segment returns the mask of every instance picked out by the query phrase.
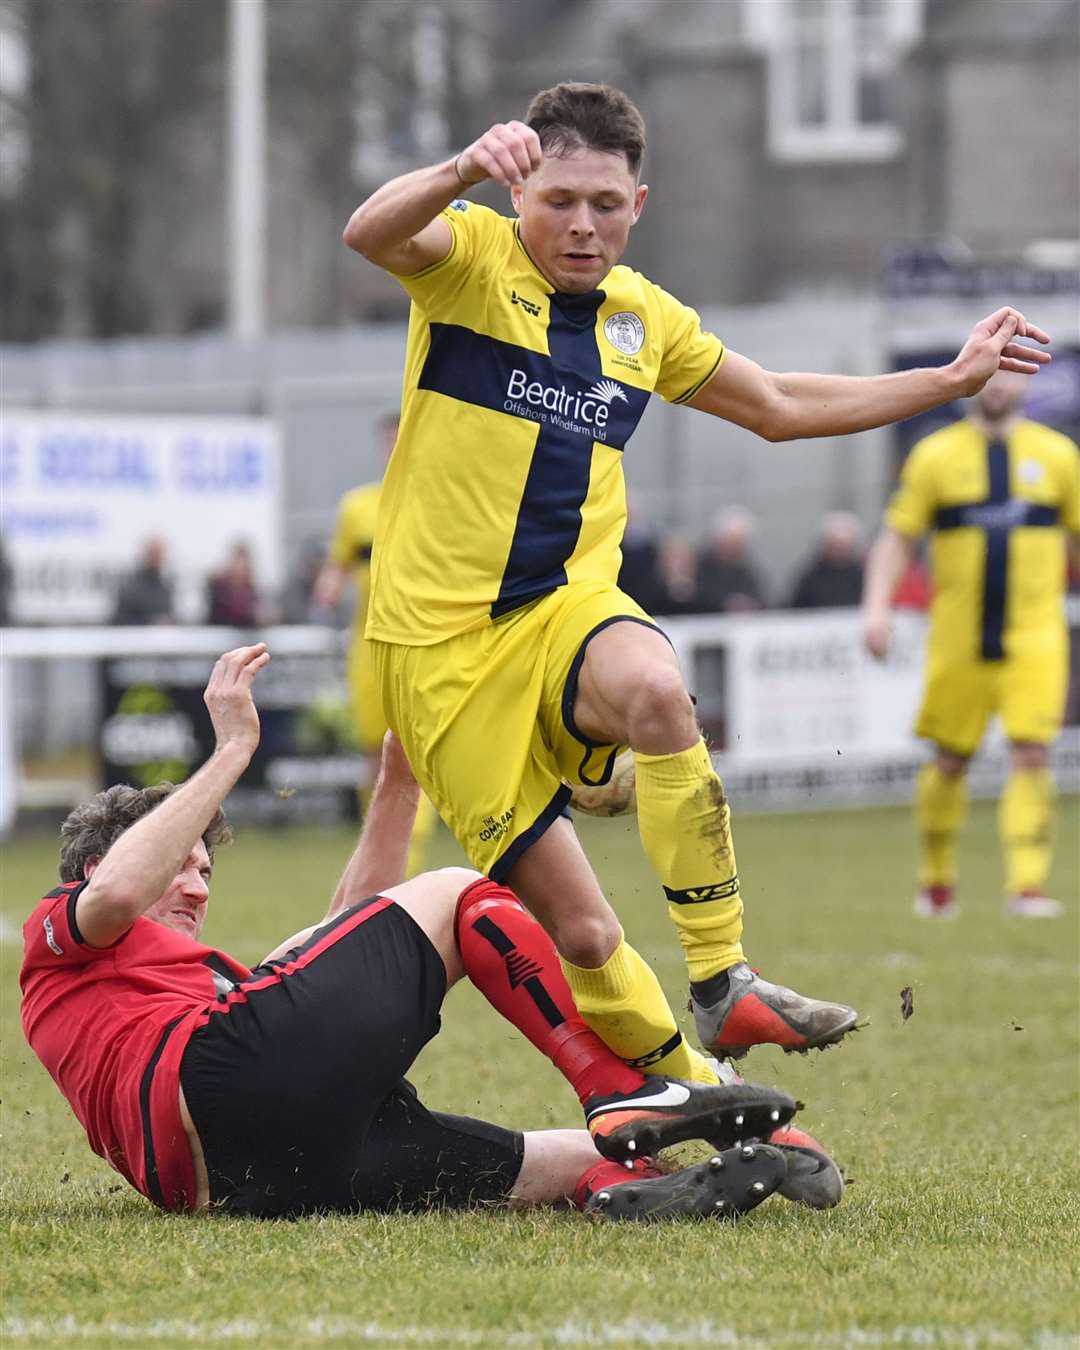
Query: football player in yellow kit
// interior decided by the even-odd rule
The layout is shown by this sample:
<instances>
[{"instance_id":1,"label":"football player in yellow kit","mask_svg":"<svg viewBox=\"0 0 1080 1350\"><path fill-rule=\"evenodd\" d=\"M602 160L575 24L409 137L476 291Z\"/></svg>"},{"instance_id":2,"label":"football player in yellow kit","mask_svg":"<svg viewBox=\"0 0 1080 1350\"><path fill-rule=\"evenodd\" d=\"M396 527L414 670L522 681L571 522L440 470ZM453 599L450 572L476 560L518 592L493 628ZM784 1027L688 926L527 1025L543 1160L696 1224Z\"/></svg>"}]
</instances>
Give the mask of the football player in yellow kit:
<instances>
[{"instance_id":1,"label":"football player in yellow kit","mask_svg":"<svg viewBox=\"0 0 1080 1350\"><path fill-rule=\"evenodd\" d=\"M1052 856L1055 788L1048 765L1048 748L1060 730L1067 683L1068 643L1064 608L1066 535L1080 536L1080 451L1067 437L1021 416L1025 380L1005 371L994 376L975 396L969 416L926 437L912 449L867 564L864 591L864 635L869 651L880 659L889 650L891 597L920 537L929 532L934 588L923 700L915 732L935 744L935 758L920 771L915 799L921 851L916 913L929 918L955 913L956 838L967 809L966 770L993 714L1000 717L1010 744L1010 773L999 807L999 828L1004 850L1008 912L1026 917L1057 917L1062 906L1044 893Z\"/></svg>"},{"instance_id":2,"label":"football player in yellow kit","mask_svg":"<svg viewBox=\"0 0 1080 1350\"><path fill-rule=\"evenodd\" d=\"M371 586L371 561L377 513L382 487L381 480L357 486L344 494L340 501L329 551L314 587L314 601L320 608L334 610L350 577L357 595L347 659L349 698L355 739L366 760L366 778L359 792L362 813L366 811L378 769L387 724L372 663L370 647L364 636ZM422 796L413 826L405 875L409 878L424 870L425 850L435 827L435 812L429 800ZM383 467L389 461L397 436L400 418L396 411L382 415L377 425L378 447Z\"/></svg>"},{"instance_id":3,"label":"football player in yellow kit","mask_svg":"<svg viewBox=\"0 0 1080 1350\"><path fill-rule=\"evenodd\" d=\"M635 752L639 832L685 949L698 1035L713 1054L734 1057L763 1042L800 1050L836 1042L856 1024L854 1009L801 996L753 974L740 947L742 906L726 801L671 647L652 619L616 587L626 506L621 456L652 392L735 422L772 440L846 433L896 420L978 388L1001 365L1033 373L1044 356L1014 342L1019 335L1049 340L1014 310L1004 309L977 326L956 361L946 368L864 378L768 373L703 330L695 312L619 261L649 191L640 180L645 125L628 97L605 85L563 84L536 95L523 122L496 124L455 157L385 183L354 212L343 233L348 246L396 276L412 299L400 436L386 478L376 537L372 607L368 622L386 713L423 785L477 868L511 884L553 936L582 1015L618 1055L658 1076L657 1092L716 1081L712 1066L684 1042L651 967L629 946L565 815L570 783L603 784L622 745ZM461 198L485 178L509 188L516 221Z\"/></svg>"}]
</instances>

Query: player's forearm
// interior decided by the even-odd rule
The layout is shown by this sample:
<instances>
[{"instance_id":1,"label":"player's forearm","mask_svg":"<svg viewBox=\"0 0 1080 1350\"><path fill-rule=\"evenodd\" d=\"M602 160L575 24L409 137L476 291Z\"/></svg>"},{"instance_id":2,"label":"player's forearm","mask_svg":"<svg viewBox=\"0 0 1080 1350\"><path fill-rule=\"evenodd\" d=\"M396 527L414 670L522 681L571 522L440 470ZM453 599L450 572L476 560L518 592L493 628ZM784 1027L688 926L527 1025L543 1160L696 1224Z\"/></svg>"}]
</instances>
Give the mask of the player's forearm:
<instances>
[{"instance_id":1,"label":"player's forearm","mask_svg":"<svg viewBox=\"0 0 1080 1350\"><path fill-rule=\"evenodd\" d=\"M786 373L773 376L774 392L766 435L769 440L778 441L847 434L891 424L963 396L959 379L951 365L872 376L850 376L802 373Z\"/></svg>"},{"instance_id":2,"label":"player's forearm","mask_svg":"<svg viewBox=\"0 0 1080 1350\"><path fill-rule=\"evenodd\" d=\"M347 578L347 573L345 568L333 562L327 561L319 572L312 590L312 597L316 606L321 609L333 609L340 601Z\"/></svg>"},{"instance_id":3,"label":"player's forearm","mask_svg":"<svg viewBox=\"0 0 1080 1350\"><path fill-rule=\"evenodd\" d=\"M892 599L898 584L910 563L914 549L913 542L894 529L886 528L875 540L868 553L865 567L862 606L864 615L875 617L887 615L891 607Z\"/></svg>"},{"instance_id":4,"label":"player's forearm","mask_svg":"<svg viewBox=\"0 0 1080 1350\"><path fill-rule=\"evenodd\" d=\"M117 938L160 897L177 874L223 802L250 762L250 750L231 742L219 748L195 774L120 836L96 867L83 898L103 914L107 910Z\"/></svg>"},{"instance_id":5,"label":"player's forearm","mask_svg":"<svg viewBox=\"0 0 1080 1350\"><path fill-rule=\"evenodd\" d=\"M326 917L330 919L355 903L386 890L404 880L411 834L419 803L420 791L414 780L405 781L386 775L381 770L367 810L358 844L339 882Z\"/></svg>"},{"instance_id":6,"label":"player's forearm","mask_svg":"<svg viewBox=\"0 0 1080 1350\"><path fill-rule=\"evenodd\" d=\"M456 160L452 160L410 172L385 183L354 211L343 233L344 242L351 248L381 266L387 255L403 247L438 216L466 188L455 168Z\"/></svg>"}]
</instances>

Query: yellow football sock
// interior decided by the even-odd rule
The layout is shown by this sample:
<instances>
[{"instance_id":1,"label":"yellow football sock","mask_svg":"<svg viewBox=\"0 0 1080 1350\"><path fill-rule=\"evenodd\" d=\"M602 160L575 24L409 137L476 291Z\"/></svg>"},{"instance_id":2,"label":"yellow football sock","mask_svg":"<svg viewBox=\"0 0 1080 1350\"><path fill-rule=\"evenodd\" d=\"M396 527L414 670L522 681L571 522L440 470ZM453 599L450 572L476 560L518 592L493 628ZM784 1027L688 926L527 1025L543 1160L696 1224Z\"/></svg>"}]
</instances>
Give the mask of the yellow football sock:
<instances>
[{"instance_id":1,"label":"yellow football sock","mask_svg":"<svg viewBox=\"0 0 1080 1350\"><path fill-rule=\"evenodd\" d=\"M613 1052L643 1072L714 1084L720 1081L703 1056L689 1046L681 1033L654 973L639 954L621 938L618 947L601 967L592 969L576 966L563 959L561 964L582 1018Z\"/></svg>"},{"instance_id":2,"label":"yellow football sock","mask_svg":"<svg viewBox=\"0 0 1080 1350\"><path fill-rule=\"evenodd\" d=\"M917 781L915 807L920 845L919 886L924 889L937 885L954 886L956 878L956 838L966 814L968 801L966 778L964 774L951 776L943 774L935 763L929 763L920 770Z\"/></svg>"},{"instance_id":3,"label":"yellow football sock","mask_svg":"<svg viewBox=\"0 0 1080 1350\"><path fill-rule=\"evenodd\" d=\"M1049 769L1012 770L999 803L999 832L1004 850L1007 890L1011 895L1026 892L1042 893L1050 871L1055 827L1056 789Z\"/></svg>"},{"instance_id":4,"label":"yellow football sock","mask_svg":"<svg viewBox=\"0 0 1080 1350\"><path fill-rule=\"evenodd\" d=\"M692 747L672 755L635 755L638 824L643 847L668 897L670 915L678 931L692 982L703 980L744 960L741 942L743 910L730 827L730 813L723 786L714 769L703 738Z\"/></svg>"}]
</instances>

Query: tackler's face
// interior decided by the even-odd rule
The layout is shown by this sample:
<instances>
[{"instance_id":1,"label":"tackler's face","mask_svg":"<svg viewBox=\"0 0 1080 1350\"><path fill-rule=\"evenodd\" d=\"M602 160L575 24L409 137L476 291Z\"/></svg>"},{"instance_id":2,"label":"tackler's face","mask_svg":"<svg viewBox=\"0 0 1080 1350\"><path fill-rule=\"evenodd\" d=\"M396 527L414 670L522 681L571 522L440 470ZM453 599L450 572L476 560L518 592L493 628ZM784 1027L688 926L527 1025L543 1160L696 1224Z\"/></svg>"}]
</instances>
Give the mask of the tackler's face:
<instances>
[{"instance_id":1,"label":"tackler's face","mask_svg":"<svg viewBox=\"0 0 1080 1350\"><path fill-rule=\"evenodd\" d=\"M533 261L559 292L583 294L594 291L625 251L630 230L639 216L649 189L638 183L623 154L580 148L557 155L545 155L540 165L522 185L512 188L512 201L521 221L521 239Z\"/></svg>"},{"instance_id":2,"label":"tackler's face","mask_svg":"<svg viewBox=\"0 0 1080 1350\"><path fill-rule=\"evenodd\" d=\"M211 864L205 844L200 838L177 874L158 900L144 913L146 917L184 936L197 940L205 919L209 895Z\"/></svg>"}]
</instances>

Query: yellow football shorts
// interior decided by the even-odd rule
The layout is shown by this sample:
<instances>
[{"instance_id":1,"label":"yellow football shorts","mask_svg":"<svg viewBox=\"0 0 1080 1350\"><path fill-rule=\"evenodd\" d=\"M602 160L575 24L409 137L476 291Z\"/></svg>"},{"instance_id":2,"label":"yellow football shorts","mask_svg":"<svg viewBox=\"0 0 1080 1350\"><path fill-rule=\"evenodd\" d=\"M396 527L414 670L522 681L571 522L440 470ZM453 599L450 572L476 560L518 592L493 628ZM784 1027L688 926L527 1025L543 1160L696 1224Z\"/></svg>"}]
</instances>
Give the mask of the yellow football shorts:
<instances>
[{"instance_id":1,"label":"yellow football shorts","mask_svg":"<svg viewBox=\"0 0 1080 1350\"><path fill-rule=\"evenodd\" d=\"M427 647L370 642L383 705L421 785L477 869L501 881L523 853L567 807L570 782L599 785L608 781L619 746L590 744L577 730L572 717L578 675L590 637L613 622L626 619L657 627L636 603L611 583L571 583L497 622Z\"/></svg>"},{"instance_id":2,"label":"yellow football shorts","mask_svg":"<svg viewBox=\"0 0 1080 1350\"><path fill-rule=\"evenodd\" d=\"M1062 723L1068 678L1068 652L1064 643L1056 644L998 661L928 662L923 699L915 726L916 734L932 741L945 750L967 757L974 753L983 738L991 715L998 715L1010 742L1049 744L1057 737Z\"/></svg>"},{"instance_id":3,"label":"yellow football shorts","mask_svg":"<svg viewBox=\"0 0 1080 1350\"><path fill-rule=\"evenodd\" d=\"M372 657L371 644L358 634L352 637L349 644L346 661L349 702L356 742L361 751L368 754L379 753L387 727Z\"/></svg>"}]
</instances>

